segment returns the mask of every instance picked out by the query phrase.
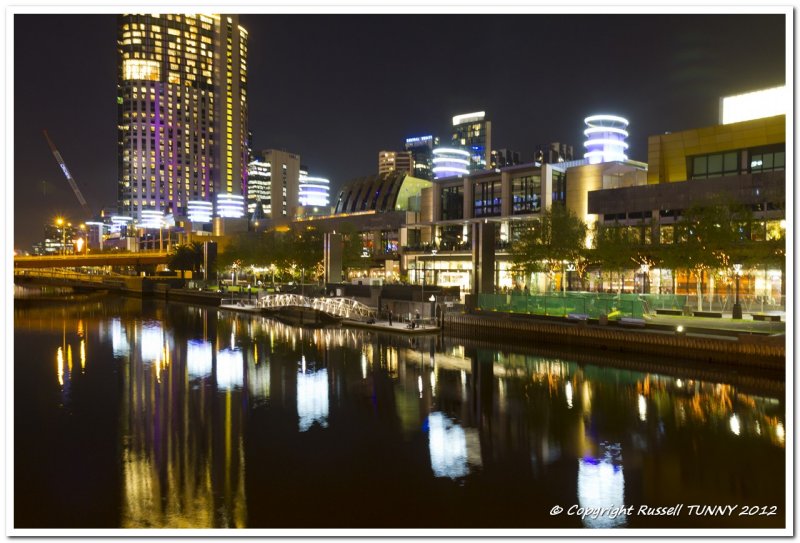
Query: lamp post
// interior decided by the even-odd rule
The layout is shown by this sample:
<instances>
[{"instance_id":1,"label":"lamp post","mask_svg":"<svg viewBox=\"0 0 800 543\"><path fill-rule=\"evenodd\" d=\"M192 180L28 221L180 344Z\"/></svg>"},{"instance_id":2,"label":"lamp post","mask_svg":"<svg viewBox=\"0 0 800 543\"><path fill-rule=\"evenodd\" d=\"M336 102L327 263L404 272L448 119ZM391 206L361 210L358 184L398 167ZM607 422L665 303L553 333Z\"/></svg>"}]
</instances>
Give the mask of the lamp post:
<instances>
[{"instance_id":1,"label":"lamp post","mask_svg":"<svg viewBox=\"0 0 800 543\"><path fill-rule=\"evenodd\" d=\"M644 294L649 271L650 267L647 263L641 265L640 269L642 276L642 280L641 293Z\"/></svg>"},{"instance_id":2,"label":"lamp post","mask_svg":"<svg viewBox=\"0 0 800 543\"><path fill-rule=\"evenodd\" d=\"M61 230L62 238L62 243L60 247L60 252L62 256L66 255L66 242L65 240L66 234L64 226L64 219L61 217L57 217L55 220L56 227Z\"/></svg>"},{"instance_id":3,"label":"lamp post","mask_svg":"<svg viewBox=\"0 0 800 543\"><path fill-rule=\"evenodd\" d=\"M732 313L732 319L743 319L742 310L739 297L740 279L742 272L742 264L734 264L735 284L735 302L733 306Z\"/></svg>"},{"instance_id":4,"label":"lamp post","mask_svg":"<svg viewBox=\"0 0 800 543\"><path fill-rule=\"evenodd\" d=\"M569 262L566 267L567 275L567 281L569 284L569 290L571 290L571 272L574 272L576 269L575 263ZM563 279L562 281L562 286L565 288L562 290L566 291L566 284L565 286Z\"/></svg>"}]
</instances>

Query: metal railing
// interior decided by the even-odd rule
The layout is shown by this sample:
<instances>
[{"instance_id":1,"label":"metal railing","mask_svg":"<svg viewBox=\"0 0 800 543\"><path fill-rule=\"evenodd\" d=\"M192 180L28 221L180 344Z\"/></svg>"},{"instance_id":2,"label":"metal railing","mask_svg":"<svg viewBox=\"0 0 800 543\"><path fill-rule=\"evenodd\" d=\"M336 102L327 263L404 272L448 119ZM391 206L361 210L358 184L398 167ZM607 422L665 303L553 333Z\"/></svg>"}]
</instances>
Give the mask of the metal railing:
<instances>
[{"instance_id":1,"label":"metal railing","mask_svg":"<svg viewBox=\"0 0 800 543\"><path fill-rule=\"evenodd\" d=\"M286 307L305 307L336 316L349 319L365 319L376 316L377 310L350 298L331 298L327 297L311 298L297 294L274 294L260 297L258 301L258 307L268 309L276 309Z\"/></svg>"}]
</instances>

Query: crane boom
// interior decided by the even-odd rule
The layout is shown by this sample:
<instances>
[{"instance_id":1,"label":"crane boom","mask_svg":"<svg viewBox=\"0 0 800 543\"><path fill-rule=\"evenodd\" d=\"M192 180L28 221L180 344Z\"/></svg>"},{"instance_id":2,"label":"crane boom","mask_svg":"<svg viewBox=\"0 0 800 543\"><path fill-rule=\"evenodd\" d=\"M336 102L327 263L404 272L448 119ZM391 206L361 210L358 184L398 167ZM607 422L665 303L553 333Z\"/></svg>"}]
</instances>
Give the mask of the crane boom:
<instances>
[{"instance_id":1,"label":"crane boom","mask_svg":"<svg viewBox=\"0 0 800 543\"><path fill-rule=\"evenodd\" d=\"M85 199L77 185L74 179L71 175L61 155L50 138L46 130L42 130L45 137L52 152L54 157L58 163L71 187L76 197L86 212L91 213Z\"/></svg>"}]
</instances>

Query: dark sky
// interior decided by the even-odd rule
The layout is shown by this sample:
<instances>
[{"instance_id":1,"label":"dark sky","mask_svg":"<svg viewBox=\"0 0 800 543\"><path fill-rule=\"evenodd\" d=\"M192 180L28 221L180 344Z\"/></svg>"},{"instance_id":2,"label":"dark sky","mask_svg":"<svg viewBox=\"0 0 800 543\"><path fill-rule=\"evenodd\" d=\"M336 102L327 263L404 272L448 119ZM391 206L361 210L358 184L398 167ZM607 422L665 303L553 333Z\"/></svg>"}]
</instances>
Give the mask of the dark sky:
<instances>
[{"instance_id":1,"label":"dark sky","mask_svg":"<svg viewBox=\"0 0 800 543\"><path fill-rule=\"evenodd\" d=\"M448 138L452 115L484 109L492 123L493 148L514 148L530 161L536 144L557 141L571 143L582 156L583 117L602 112L619 114L630 119L630 158L647 161L647 136L717 123L720 97L785 83L785 24L783 15L715 15L242 15L241 22L249 31L249 108L254 150L275 147L298 153L313 174L330 177L334 190L347 180L376 171L379 149L402 149L404 137L432 133ZM116 18L108 15L14 15L14 130L15 248L26 250L42 237L42 226L60 213L76 221L82 212L40 132L46 127L94 211L116 202Z\"/></svg>"}]
</instances>

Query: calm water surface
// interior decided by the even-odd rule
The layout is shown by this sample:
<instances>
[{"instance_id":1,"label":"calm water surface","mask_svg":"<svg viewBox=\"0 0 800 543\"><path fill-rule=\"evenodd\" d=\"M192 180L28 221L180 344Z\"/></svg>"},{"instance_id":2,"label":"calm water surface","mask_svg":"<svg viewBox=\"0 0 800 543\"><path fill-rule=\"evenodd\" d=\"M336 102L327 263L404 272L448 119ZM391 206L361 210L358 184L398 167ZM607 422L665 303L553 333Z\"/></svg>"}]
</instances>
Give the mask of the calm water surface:
<instances>
[{"instance_id":1,"label":"calm water surface","mask_svg":"<svg viewBox=\"0 0 800 543\"><path fill-rule=\"evenodd\" d=\"M16 528L221 527L263 528L362 527L782 527L785 522L785 413L782 385L763 383L749 387L634 371L541 354L529 349L441 337L412 339L345 329L304 330L265 319L184 305L112 297L99 301L15 309L14 408L14 519ZM606 516L595 519L549 514L552 507L671 506L678 504L777 506L775 516L696 517L683 512L680 517Z\"/></svg>"}]
</instances>

